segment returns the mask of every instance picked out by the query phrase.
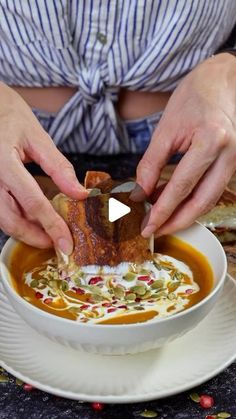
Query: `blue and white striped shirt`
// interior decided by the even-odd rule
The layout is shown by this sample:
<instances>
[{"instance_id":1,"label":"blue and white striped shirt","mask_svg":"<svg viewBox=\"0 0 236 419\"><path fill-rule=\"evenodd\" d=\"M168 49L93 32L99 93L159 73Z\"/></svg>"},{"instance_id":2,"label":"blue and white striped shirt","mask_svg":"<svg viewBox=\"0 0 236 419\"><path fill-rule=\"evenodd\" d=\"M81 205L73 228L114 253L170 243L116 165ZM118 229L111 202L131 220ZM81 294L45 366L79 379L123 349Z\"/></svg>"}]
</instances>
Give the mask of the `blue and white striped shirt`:
<instances>
[{"instance_id":1,"label":"blue and white striped shirt","mask_svg":"<svg viewBox=\"0 0 236 419\"><path fill-rule=\"evenodd\" d=\"M68 152L83 152L101 154L135 151L135 147L131 142L125 130L125 126L116 114L114 104L117 100L120 87L143 91L169 91L174 89L184 75L200 62L213 54L228 37L236 21L236 0L0 0L0 79L9 85L30 86L69 86L78 87L77 91L58 113L48 118L47 130L59 148Z\"/></svg>"}]
</instances>

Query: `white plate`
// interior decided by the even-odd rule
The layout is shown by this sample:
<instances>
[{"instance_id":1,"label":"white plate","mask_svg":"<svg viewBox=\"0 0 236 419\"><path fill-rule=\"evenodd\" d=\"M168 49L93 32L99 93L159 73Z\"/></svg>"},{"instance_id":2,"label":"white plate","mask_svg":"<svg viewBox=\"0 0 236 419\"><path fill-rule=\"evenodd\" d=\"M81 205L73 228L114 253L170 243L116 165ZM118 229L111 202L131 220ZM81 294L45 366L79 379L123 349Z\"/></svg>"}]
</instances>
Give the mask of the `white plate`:
<instances>
[{"instance_id":1,"label":"white plate","mask_svg":"<svg viewBox=\"0 0 236 419\"><path fill-rule=\"evenodd\" d=\"M234 361L236 354L236 282L228 276L220 299L211 313L194 330L163 348L136 355L112 356L93 355L76 351L53 342L35 332L21 319L11 307L6 297L1 289L0 296L0 365L15 376L40 389L56 395L77 400L92 401L98 401L108 403L118 403L137 402L161 398L181 392L200 384L216 375Z\"/></svg>"}]
</instances>

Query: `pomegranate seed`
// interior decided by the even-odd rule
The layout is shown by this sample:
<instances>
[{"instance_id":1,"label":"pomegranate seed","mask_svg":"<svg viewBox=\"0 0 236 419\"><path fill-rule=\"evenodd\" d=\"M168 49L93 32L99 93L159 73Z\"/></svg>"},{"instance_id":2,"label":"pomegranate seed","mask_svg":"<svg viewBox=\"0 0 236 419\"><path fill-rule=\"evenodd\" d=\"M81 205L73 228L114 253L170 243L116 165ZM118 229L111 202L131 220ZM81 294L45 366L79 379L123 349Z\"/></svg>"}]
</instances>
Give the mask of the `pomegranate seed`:
<instances>
[{"instance_id":1,"label":"pomegranate seed","mask_svg":"<svg viewBox=\"0 0 236 419\"><path fill-rule=\"evenodd\" d=\"M43 294L39 292L36 292L35 295L36 298L39 299L43 298Z\"/></svg>"},{"instance_id":2,"label":"pomegranate seed","mask_svg":"<svg viewBox=\"0 0 236 419\"><path fill-rule=\"evenodd\" d=\"M113 307L114 308L108 308L107 312L110 313L115 311L117 309Z\"/></svg>"},{"instance_id":3,"label":"pomegranate seed","mask_svg":"<svg viewBox=\"0 0 236 419\"><path fill-rule=\"evenodd\" d=\"M85 291L84 290L80 288L72 287L72 288L76 293L81 295L85 293Z\"/></svg>"},{"instance_id":4,"label":"pomegranate seed","mask_svg":"<svg viewBox=\"0 0 236 419\"><path fill-rule=\"evenodd\" d=\"M149 281L150 279L150 277L146 275L142 276L140 276L139 275L138 280L143 281Z\"/></svg>"},{"instance_id":5,"label":"pomegranate seed","mask_svg":"<svg viewBox=\"0 0 236 419\"><path fill-rule=\"evenodd\" d=\"M200 400L199 402L202 407L208 409L206 408L210 408L214 406L214 401L213 397L212 397L208 395L202 395L200 396Z\"/></svg>"},{"instance_id":6,"label":"pomegranate seed","mask_svg":"<svg viewBox=\"0 0 236 419\"><path fill-rule=\"evenodd\" d=\"M85 304L80 307L81 310L85 310L91 306Z\"/></svg>"},{"instance_id":7,"label":"pomegranate seed","mask_svg":"<svg viewBox=\"0 0 236 419\"><path fill-rule=\"evenodd\" d=\"M154 280L152 278L149 282L148 280L148 285L152 285L154 282Z\"/></svg>"},{"instance_id":8,"label":"pomegranate seed","mask_svg":"<svg viewBox=\"0 0 236 419\"><path fill-rule=\"evenodd\" d=\"M102 411L104 409L105 405L102 403L97 402L93 402L92 404L91 402L91 406L93 410L98 411Z\"/></svg>"},{"instance_id":9,"label":"pomegranate seed","mask_svg":"<svg viewBox=\"0 0 236 419\"><path fill-rule=\"evenodd\" d=\"M54 300L51 298L46 298L44 301L45 304L49 304Z\"/></svg>"},{"instance_id":10,"label":"pomegranate seed","mask_svg":"<svg viewBox=\"0 0 236 419\"><path fill-rule=\"evenodd\" d=\"M185 291L186 294L190 294L194 291L192 289L188 289Z\"/></svg>"},{"instance_id":11,"label":"pomegranate seed","mask_svg":"<svg viewBox=\"0 0 236 419\"><path fill-rule=\"evenodd\" d=\"M94 277L89 280L89 285L94 285L98 283L99 282L103 281L102 277Z\"/></svg>"},{"instance_id":12,"label":"pomegranate seed","mask_svg":"<svg viewBox=\"0 0 236 419\"><path fill-rule=\"evenodd\" d=\"M118 308L122 308L127 309L127 306L125 305L121 305L119 306L118 307Z\"/></svg>"},{"instance_id":13,"label":"pomegranate seed","mask_svg":"<svg viewBox=\"0 0 236 419\"><path fill-rule=\"evenodd\" d=\"M105 307L110 307L113 305L111 303L107 302L108 303L103 303L102 306Z\"/></svg>"},{"instance_id":14,"label":"pomegranate seed","mask_svg":"<svg viewBox=\"0 0 236 419\"><path fill-rule=\"evenodd\" d=\"M34 388L32 385L25 383L23 386L24 390L28 392L30 392L35 389Z\"/></svg>"},{"instance_id":15,"label":"pomegranate seed","mask_svg":"<svg viewBox=\"0 0 236 419\"><path fill-rule=\"evenodd\" d=\"M135 302L139 303L141 300L141 298L137 298L136 297Z\"/></svg>"},{"instance_id":16,"label":"pomegranate seed","mask_svg":"<svg viewBox=\"0 0 236 419\"><path fill-rule=\"evenodd\" d=\"M204 418L207 419L217 419L217 416L215 415L208 415Z\"/></svg>"}]
</instances>

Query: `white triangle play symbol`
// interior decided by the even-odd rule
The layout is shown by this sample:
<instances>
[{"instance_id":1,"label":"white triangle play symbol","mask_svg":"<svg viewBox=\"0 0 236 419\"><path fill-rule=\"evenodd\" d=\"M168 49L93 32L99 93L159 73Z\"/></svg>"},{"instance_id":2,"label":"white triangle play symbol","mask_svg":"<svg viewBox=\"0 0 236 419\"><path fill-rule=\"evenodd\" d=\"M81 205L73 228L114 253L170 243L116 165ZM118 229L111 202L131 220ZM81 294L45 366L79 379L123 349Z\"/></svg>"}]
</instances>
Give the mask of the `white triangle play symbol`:
<instances>
[{"instance_id":1,"label":"white triangle play symbol","mask_svg":"<svg viewBox=\"0 0 236 419\"><path fill-rule=\"evenodd\" d=\"M129 213L131 211L130 207L129 207L121 202L114 198L109 198L108 207L108 217L110 222L113 222Z\"/></svg>"}]
</instances>

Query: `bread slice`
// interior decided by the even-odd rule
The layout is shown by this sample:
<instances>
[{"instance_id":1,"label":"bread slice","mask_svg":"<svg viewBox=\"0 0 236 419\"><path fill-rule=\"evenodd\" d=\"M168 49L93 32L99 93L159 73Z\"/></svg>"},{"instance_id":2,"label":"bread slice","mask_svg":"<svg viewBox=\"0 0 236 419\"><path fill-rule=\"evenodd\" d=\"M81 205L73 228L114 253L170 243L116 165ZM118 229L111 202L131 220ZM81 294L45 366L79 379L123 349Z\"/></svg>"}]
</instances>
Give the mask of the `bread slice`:
<instances>
[{"instance_id":1,"label":"bread slice","mask_svg":"<svg viewBox=\"0 0 236 419\"><path fill-rule=\"evenodd\" d=\"M99 193L89 197L83 201L75 200L69 198L63 194L58 194L53 198L52 203L57 212L64 218L70 229L74 242L74 250L67 263L70 265L82 266L91 265L103 265L115 266L123 262L142 263L146 260L151 259L152 253L150 246L150 240L146 239L141 236L141 224L146 212L145 203L135 202L129 199L130 192L106 192L118 184L109 177L105 179L102 173L101 179L97 171L93 179L90 171L90 176L86 175L86 185L92 186L107 193ZM131 208L130 213L112 223L108 221L108 204L111 196ZM62 254L59 259L62 261Z\"/></svg>"},{"instance_id":2,"label":"bread slice","mask_svg":"<svg viewBox=\"0 0 236 419\"><path fill-rule=\"evenodd\" d=\"M236 241L236 193L228 188L226 188L216 205L211 211L199 218L199 222L200 222L213 232L222 243L230 243Z\"/></svg>"}]
</instances>

